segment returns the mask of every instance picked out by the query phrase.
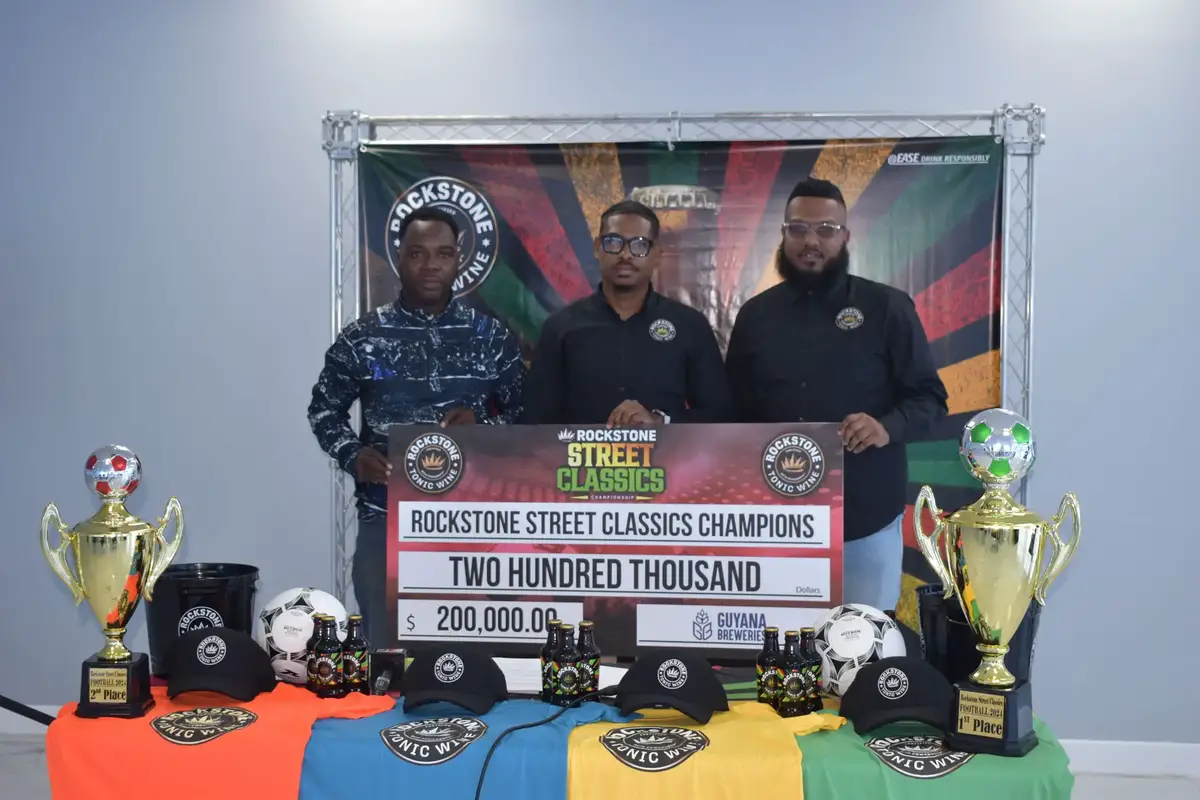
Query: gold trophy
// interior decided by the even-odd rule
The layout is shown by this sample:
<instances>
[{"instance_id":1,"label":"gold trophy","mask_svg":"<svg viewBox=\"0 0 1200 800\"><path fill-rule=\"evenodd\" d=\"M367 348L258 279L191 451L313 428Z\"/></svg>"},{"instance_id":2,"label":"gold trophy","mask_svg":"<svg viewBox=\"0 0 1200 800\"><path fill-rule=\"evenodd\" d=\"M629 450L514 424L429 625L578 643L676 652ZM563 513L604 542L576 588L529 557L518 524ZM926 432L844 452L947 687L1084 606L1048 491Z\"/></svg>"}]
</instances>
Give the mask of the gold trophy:
<instances>
[{"instance_id":1,"label":"gold trophy","mask_svg":"<svg viewBox=\"0 0 1200 800\"><path fill-rule=\"evenodd\" d=\"M184 522L180 503L173 496L168 502L164 518L155 527L130 514L123 503L140 483L141 465L136 455L127 448L111 445L93 452L86 462L85 475L90 487L103 499L100 511L70 529L64 524L54 503L47 504L41 523L41 542L46 561L72 592L76 605L86 598L107 639L103 648L83 664L80 699L75 713L84 718L142 716L155 705L150 690L149 657L144 653L132 653L122 641L128 624L143 595L149 602L156 582L177 553L182 539ZM172 514L175 518L176 535L169 544L163 533ZM58 547L52 549L48 537L52 526L62 535ZM65 554L69 546L74 557L75 569L70 566Z\"/></svg>"},{"instance_id":2,"label":"gold trophy","mask_svg":"<svg viewBox=\"0 0 1200 800\"><path fill-rule=\"evenodd\" d=\"M963 614L976 636L982 662L966 681L956 684L953 712L946 744L958 751L1022 757L1038 743L1033 726L1031 685L1027 680L1018 682L1003 662L1010 642L1033 600L1044 606L1048 589L1074 555L1081 530L1080 510L1075 495L1067 492L1052 520L1046 521L1017 503L1007 489L1025 476L1035 460L1034 438L1029 423L1011 411L998 408L978 412L965 426L959 450L971 474L984 485L985 491L977 501L943 518L930 486L921 487L914 509L914 528L921 551L942 583L946 600L957 595ZM1065 543L1058 533L1069 509L1073 520L1073 536ZM922 514L927 507L937 522L932 532L922 531Z\"/></svg>"}]
</instances>

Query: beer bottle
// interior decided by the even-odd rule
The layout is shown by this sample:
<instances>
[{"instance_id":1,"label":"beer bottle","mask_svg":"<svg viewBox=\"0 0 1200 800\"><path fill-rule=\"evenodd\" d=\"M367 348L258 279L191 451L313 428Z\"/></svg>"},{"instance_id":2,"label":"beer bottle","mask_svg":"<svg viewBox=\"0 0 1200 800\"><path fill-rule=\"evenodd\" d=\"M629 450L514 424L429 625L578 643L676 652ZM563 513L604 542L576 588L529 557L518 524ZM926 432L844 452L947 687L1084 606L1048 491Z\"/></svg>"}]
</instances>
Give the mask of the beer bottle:
<instances>
[{"instance_id":1,"label":"beer bottle","mask_svg":"<svg viewBox=\"0 0 1200 800\"><path fill-rule=\"evenodd\" d=\"M370 655L369 644L363 633L363 617L359 614L349 615L347 637L342 646L343 658L343 682L346 693L357 692L369 695L368 679L370 672Z\"/></svg>"},{"instance_id":2,"label":"beer bottle","mask_svg":"<svg viewBox=\"0 0 1200 800\"><path fill-rule=\"evenodd\" d=\"M777 709L780 716L787 717L800 716L809 712L805 703L805 679L799 641L799 634L796 630L786 631L783 653L777 671L780 681Z\"/></svg>"},{"instance_id":3,"label":"beer bottle","mask_svg":"<svg viewBox=\"0 0 1200 800\"><path fill-rule=\"evenodd\" d=\"M758 702L774 706L779 690L778 676L776 671L780 658L778 634L778 627L765 627L764 632L764 644L756 659L756 672L757 682L756 693Z\"/></svg>"},{"instance_id":4,"label":"beer bottle","mask_svg":"<svg viewBox=\"0 0 1200 800\"><path fill-rule=\"evenodd\" d=\"M581 690L579 694L599 692L599 680L601 651L596 643L594 633L594 622L587 620L582 620L579 625L580 631L579 641Z\"/></svg>"},{"instance_id":5,"label":"beer bottle","mask_svg":"<svg viewBox=\"0 0 1200 800\"><path fill-rule=\"evenodd\" d=\"M546 622L547 634L547 639L540 652L541 684L541 699L546 702L552 702L554 691L552 683L552 667L553 657L560 645L559 637L561 621L556 619L551 619Z\"/></svg>"},{"instance_id":6,"label":"beer bottle","mask_svg":"<svg viewBox=\"0 0 1200 800\"><path fill-rule=\"evenodd\" d=\"M580 669L580 653L575 642L574 625L563 624L560 629L560 648L553 657L552 682L554 693L554 704L562 706L569 706L581 692Z\"/></svg>"},{"instance_id":7,"label":"beer bottle","mask_svg":"<svg viewBox=\"0 0 1200 800\"><path fill-rule=\"evenodd\" d=\"M313 623L313 631L306 643L307 665L306 687L311 691L316 691L317 685L315 678L315 673L317 657L315 650L316 642L322 637L324 621L328 615L315 613L312 617Z\"/></svg>"},{"instance_id":8,"label":"beer bottle","mask_svg":"<svg viewBox=\"0 0 1200 800\"><path fill-rule=\"evenodd\" d=\"M331 698L344 696L342 644L337 637L336 621L330 616L323 620L321 636L315 644L316 660L316 693L318 697Z\"/></svg>"},{"instance_id":9,"label":"beer bottle","mask_svg":"<svg viewBox=\"0 0 1200 800\"><path fill-rule=\"evenodd\" d=\"M805 676L806 701L805 706L808 713L820 711L823 707L820 682L821 662L815 648L815 628L807 627L801 629L800 647L802 663Z\"/></svg>"}]
</instances>

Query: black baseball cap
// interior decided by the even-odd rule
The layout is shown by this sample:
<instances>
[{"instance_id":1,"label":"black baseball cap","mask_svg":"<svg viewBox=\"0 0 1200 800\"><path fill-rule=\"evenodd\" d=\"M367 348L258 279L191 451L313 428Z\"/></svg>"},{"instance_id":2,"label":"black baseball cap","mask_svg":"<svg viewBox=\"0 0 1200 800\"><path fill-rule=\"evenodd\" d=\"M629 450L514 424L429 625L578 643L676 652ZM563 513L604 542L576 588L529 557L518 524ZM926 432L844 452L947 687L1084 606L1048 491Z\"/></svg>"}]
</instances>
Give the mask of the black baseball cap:
<instances>
[{"instance_id":1,"label":"black baseball cap","mask_svg":"<svg viewBox=\"0 0 1200 800\"><path fill-rule=\"evenodd\" d=\"M913 657L890 657L868 664L859 670L841 700L840 714L852 722L857 732L864 733L894 722L922 722L945 732L949 731L953 701L953 689L947 678L927 661Z\"/></svg>"},{"instance_id":2,"label":"black baseball cap","mask_svg":"<svg viewBox=\"0 0 1200 800\"><path fill-rule=\"evenodd\" d=\"M223 627L194 629L178 637L172 646L168 658L169 670L168 697L173 698L182 693L194 691L212 691L243 701L251 700L261 693L272 691L276 685L276 676L272 667L269 654L246 633Z\"/></svg>"},{"instance_id":3,"label":"black baseball cap","mask_svg":"<svg viewBox=\"0 0 1200 800\"><path fill-rule=\"evenodd\" d=\"M640 709L654 707L668 707L679 711L702 724L708 723L715 711L729 710L728 702L724 689L709 663L701 656L683 651L668 651L639 658L623 677L617 687L616 700L621 713L627 715Z\"/></svg>"},{"instance_id":4,"label":"black baseball cap","mask_svg":"<svg viewBox=\"0 0 1200 800\"><path fill-rule=\"evenodd\" d=\"M453 703L477 714L487 713L495 703L505 701L508 695L507 682L499 666L488 656L470 649L443 648L427 650L417 654L406 670L403 679L404 701L403 708L405 712L426 704L441 701Z\"/></svg>"}]
</instances>

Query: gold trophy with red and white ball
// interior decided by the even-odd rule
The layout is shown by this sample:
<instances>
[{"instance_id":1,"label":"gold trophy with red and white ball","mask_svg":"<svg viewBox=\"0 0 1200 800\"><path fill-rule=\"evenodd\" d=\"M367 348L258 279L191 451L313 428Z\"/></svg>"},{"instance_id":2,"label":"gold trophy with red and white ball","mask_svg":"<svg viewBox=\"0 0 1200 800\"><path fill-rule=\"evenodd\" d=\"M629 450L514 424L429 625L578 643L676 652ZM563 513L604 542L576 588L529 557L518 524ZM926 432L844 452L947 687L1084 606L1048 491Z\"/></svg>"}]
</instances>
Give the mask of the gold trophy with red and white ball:
<instances>
[{"instance_id":1,"label":"gold trophy with red and white ball","mask_svg":"<svg viewBox=\"0 0 1200 800\"><path fill-rule=\"evenodd\" d=\"M54 503L47 504L41 523L41 542L46 561L72 592L77 605L86 598L107 639L103 648L83 664L80 701L75 712L80 717L140 717L155 705L150 690L149 657L144 653L132 653L123 642L126 628L143 595L150 602L156 582L174 558L181 544L184 524L181 506L175 497L169 498L164 516L154 526L132 515L125 507L125 499L137 488L141 477L140 459L128 449L111 444L92 453L85 464L87 485L102 498L102 506L94 515L70 528L64 524ZM169 543L164 535L170 517L175 516L175 536ZM49 537L52 526L62 535L58 547L51 548ZM68 549L73 557L74 569L67 558Z\"/></svg>"}]
</instances>

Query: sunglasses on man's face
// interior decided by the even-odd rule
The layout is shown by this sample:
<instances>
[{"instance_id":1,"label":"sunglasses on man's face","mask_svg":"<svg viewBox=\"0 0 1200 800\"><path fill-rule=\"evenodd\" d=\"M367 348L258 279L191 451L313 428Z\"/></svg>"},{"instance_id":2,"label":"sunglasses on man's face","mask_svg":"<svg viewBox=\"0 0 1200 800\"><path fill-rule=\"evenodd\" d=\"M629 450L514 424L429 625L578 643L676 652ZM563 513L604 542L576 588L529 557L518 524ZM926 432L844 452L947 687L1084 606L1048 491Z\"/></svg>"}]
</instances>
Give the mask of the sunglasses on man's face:
<instances>
[{"instance_id":1,"label":"sunglasses on man's face","mask_svg":"<svg viewBox=\"0 0 1200 800\"><path fill-rule=\"evenodd\" d=\"M645 237L635 237L628 239L618 234L606 234L600 238L601 248L605 253L612 255L620 255L627 245L630 253L634 257L643 258L649 255L654 245L653 241Z\"/></svg>"},{"instance_id":2,"label":"sunglasses on man's face","mask_svg":"<svg viewBox=\"0 0 1200 800\"><path fill-rule=\"evenodd\" d=\"M782 227L782 231L785 236L798 239L803 238L811 231L815 232L818 237L824 239L831 239L844 230L846 226L840 224L825 222L814 225L800 221L786 222Z\"/></svg>"}]
</instances>

